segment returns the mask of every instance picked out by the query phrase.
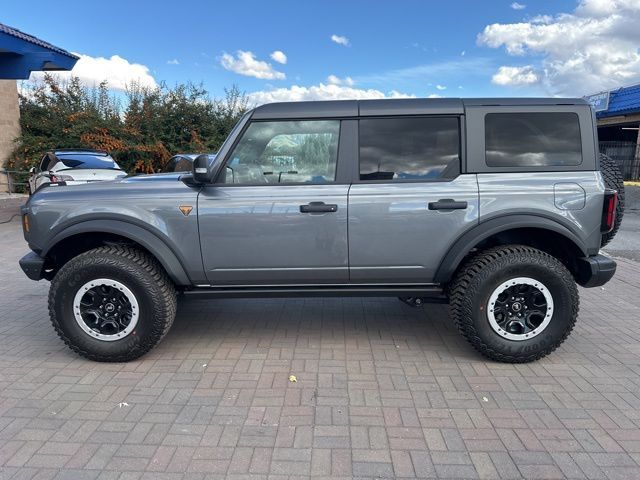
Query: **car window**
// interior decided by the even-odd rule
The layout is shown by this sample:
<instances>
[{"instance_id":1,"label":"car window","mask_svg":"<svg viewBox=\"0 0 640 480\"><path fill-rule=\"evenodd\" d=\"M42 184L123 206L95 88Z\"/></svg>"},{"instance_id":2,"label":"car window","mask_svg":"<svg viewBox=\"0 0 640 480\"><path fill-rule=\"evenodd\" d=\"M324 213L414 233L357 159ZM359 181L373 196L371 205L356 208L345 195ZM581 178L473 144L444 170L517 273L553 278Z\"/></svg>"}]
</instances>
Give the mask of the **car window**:
<instances>
[{"instance_id":1,"label":"car window","mask_svg":"<svg viewBox=\"0 0 640 480\"><path fill-rule=\"evenodd\" d=\"M186 157L180 156L176 156L171 158L162 172L188 172L192 171L193 161Z\"/></svg>"},{"instance_id":2,"label":"car window","mask_svg":"<svg viewBox=\"0 0 640 480\"><path fill-rule=\"evenodd\" d=\"M485 116L485 133L486 165L494 167L528 167L551 166L574 166L582 163L581 140L578 116L574 113L568 112L545 113L541 112L529 113L490 113Z\"/></svg>"},{"instance_id":3,"label":"car window","mask_svg":"<svg viewBox=\"0 0 640 480\"><path fill-rule=\"evenodd\" d=\"M340 122L339 120L314 120L312 121L279 121L257 122L250 124L228 159L220 179L221 183L250 184L319 183L334 182L335 178Z\"/></svg>"},{"instance_id":4,"label":"car window","mask_svg":"<svg viewBox=\"0 0 640 480\"><path fill-rule=\"evenodd\" d=\"M58 171L68 169L115 169L119 170L120 168L111 156L105 155L77 154L58 154L55 169ZM52 164L49 169L53 169Z\"/></svg>"},{"instance_id":5,"label":"car window","mask_svg":"<svg viewBox=\"0 0 640 480\"><path fill-rule=\"evenodd\" d=\"M423 117L399 118L383 118L361 119L359 123L359 148L360 180L369 181L436 180L442 178L452 178L458 175L460 170L460 143L459 122L456 117Z\"/></svg>"},{"instance_id":6,"label":"car window","mask_svg":"<svg viewBox=\"0 0 640 480\"><path fill-rule=\"evenodd\" d=\"M40 172L41 171L45 171L47 170L48 162L48 155L45 155L42 159L38 168Z\"/></svg>"}]
</instances>

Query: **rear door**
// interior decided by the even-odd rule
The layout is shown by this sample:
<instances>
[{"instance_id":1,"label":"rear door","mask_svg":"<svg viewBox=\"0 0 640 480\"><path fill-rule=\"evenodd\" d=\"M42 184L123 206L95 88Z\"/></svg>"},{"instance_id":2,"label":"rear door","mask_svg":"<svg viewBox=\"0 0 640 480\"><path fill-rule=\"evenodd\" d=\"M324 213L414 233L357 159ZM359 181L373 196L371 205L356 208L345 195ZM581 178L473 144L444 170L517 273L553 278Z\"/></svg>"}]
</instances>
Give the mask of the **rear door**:
<instances>
[{"instance_id":1,"label":"rear door","mask_svg":"<svg viewBox=\"0 0 640 480\"><path fill-rule=\"evenodd\" d=\"M451 245L463 232L478 222L478 188L476 176L461 174L462 145L461 136L461 115L427 115L406 117L372 117L359 119L359 165L357 177L349 192L349 242L350 280L354 283L431 283L441 261Z\"/></svg>"},{"instance_id":2,"label":"rear door","mask_svg":"<svg viewBox=\"0 0 640 480\"><path fill-rule=\"evenodd\" d=\"M213 184L203 187L198 200L198 210L202 255L207 277L212 285L274 285L348 283L347 212L347 197L349 186L341 172L343 144L354 135L346 135L341 120L323 120L284 120L252 121L228 156L221 177Z\"/></svg>"}]
</instances>

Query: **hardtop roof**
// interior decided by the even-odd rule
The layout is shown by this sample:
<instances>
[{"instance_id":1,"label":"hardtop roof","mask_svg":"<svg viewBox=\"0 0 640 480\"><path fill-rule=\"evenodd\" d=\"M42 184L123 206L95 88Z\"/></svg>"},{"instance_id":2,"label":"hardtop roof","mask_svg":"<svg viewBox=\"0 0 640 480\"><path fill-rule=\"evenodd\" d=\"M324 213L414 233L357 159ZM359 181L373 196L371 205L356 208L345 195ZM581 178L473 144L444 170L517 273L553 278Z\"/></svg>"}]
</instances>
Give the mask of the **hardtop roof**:
<instances>
[{"instance_id":1,"label":"hardtop roof","mask_svg":"<svg viewBox=\"0 0 640 480\"><path fill-rule=\"evenodd\" d=\"M586 100L579 98L439 98L435 99L421 98L400 99L348 100L313 101L269 103L257 107L253 110L252 119L312 118L324 118L396 115L443 114L463 114L465 107L472 106L543 106L566 105L589 105Z\"/></svg>"}]
</instances>

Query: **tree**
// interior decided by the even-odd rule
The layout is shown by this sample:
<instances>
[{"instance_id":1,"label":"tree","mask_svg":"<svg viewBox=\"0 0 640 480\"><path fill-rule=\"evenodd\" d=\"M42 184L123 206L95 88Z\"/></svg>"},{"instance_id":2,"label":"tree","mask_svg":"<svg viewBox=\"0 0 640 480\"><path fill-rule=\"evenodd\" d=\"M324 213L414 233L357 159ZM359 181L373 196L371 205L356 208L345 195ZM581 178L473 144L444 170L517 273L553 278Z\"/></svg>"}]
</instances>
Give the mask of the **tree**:
<instances>
[{"instance_id":1,"label":"tree","mask_svg":"<svg viewBox=\"0 0 640 480\"><path fill-rule=\"evenodd\" d=\"M37 164L45 151L61 148L90 148L108 151L128 173L148 173L160 170L172 154L183 152L207 152L216 151L247 107L247 97L235 87L225 91L223 99L211 98L202 85L180 84L170 88L163 84L155 88L147 88L134 83L129 85L124 95L125 107L121 106L120 98L110 91L106 81L93 88L83 86L77 76L63 82L57 77L46 75L43 81L23 89L20 95L21 132L8 167L22 171Z\"/></svg>"}]
</instances>

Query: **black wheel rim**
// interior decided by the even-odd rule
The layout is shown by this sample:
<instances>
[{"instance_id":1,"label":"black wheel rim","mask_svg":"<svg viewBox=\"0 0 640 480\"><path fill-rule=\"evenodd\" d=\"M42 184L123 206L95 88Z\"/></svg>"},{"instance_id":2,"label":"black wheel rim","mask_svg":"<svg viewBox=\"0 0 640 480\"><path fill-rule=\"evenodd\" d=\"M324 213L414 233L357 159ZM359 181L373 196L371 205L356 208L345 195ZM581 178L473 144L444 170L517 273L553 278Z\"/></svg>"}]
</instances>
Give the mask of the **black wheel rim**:
<instances>
[{"instance_id":1,"label":"black wheel rim","mask_svg":"<svg viewBox=\"0 0 640 480\"><path fill-rule=\"evenodd\" d=\"M109 341L116 340L129 334L134 329L138 319L138 306L137 301L130 289L120 282L109 279L98 279L87 283L80 288L75 297L73 306L75 319L81 328L92 337L102 340Z\"/></svg>"},{"instance_id":2,"label":"black wheel rim","mask_svg":"<svg viewBox=\"0 0 640 480\"><path fill-rule=\"evenodd\" d=\"M542 332L550 322L553 311L553 300L548 289L540 282L527 277L519 277L503 283L495 289L490 298L487 310L489 322L494 330L503 337L513 340L524 340L535 336Z\"/></svg>"}]
</instances>

